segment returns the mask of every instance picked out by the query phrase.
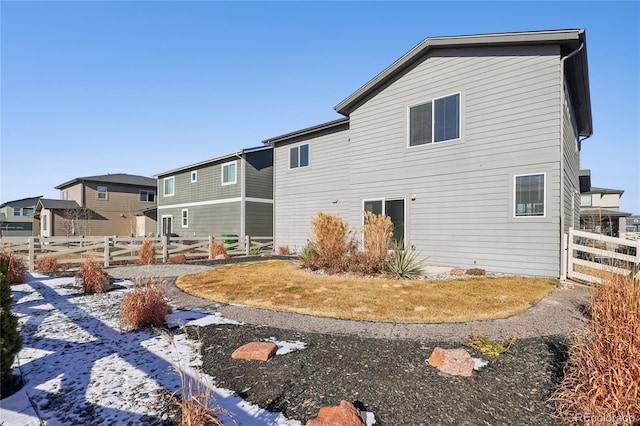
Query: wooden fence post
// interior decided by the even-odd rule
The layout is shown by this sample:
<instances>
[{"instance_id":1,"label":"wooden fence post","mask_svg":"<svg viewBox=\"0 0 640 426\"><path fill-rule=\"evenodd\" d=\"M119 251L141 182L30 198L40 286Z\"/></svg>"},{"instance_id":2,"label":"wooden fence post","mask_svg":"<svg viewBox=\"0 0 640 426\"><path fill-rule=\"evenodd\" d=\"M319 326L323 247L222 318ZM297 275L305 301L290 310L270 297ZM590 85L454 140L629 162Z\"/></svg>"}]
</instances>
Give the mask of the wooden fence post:
<instances>
[{"instance_id":1,"label":"wooden fence post","mask_svg":"<svg viewBox=\"0 0 640 426\"><path fill-rule=\"evenodd\" d=\"M169 239L170 239L169 235L163 235L162 238L162 253L163 263L166 263L168 260L168 251Z\"/></svg>"},{"instance_id":2,"label":"wooden fence post","mask_svg":"<svg viewBox=\"0 0 640 426\"><path fill-rule=\"evenodd\" d=\"M246 256L248 256L250 255L251 247L251 238L248 234L246 237L245 235L245 250Z\"/></svg>"},{"instance_id":3,"label":"wooden fence post","mask_svg":"<svg viewBox=\"0 0 640 426\"><path fill-rule=\"evenodd\" d=\"M29 244L29 255L28 253L29 271L34 273L35 269L35 241L36 237L32 236L28 238Z\"/></svg>"},{"instance_id":4,"label":"wooden fence post","mask_svg":"<svg viewBox=\"0 0 640 426\"><path fill-rule=\"evenodd\" d=\"M110 249L109 251L110 243L110 237L106 236L104 238L104 268L109 267L109 263Z\"/></svg>"},{"instance_id":5,"label":"wooden fence post","mask_svg":"<svg viewBox=\"0 0 640 426\"><path fill-rule=\"evenodd\" d=\"M208 259L211 260L213 259L212 254L212 247L214 239L214 237L210 235L209 234L208 241Z\"/></svg>"}]
</instances>

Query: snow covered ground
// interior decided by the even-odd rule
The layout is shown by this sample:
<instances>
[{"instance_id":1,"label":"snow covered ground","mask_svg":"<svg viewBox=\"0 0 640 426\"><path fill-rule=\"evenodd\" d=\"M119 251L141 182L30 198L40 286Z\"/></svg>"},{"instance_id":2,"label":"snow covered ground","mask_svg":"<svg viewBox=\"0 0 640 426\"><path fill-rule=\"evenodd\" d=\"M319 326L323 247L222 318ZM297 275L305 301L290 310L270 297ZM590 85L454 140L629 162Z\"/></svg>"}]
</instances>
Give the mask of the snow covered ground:
<instances>
[{"instance_id":1,"label":"snow covered ground","mask_svg":"<svg viewBox=\"0 0 640 426\"><path fill-rule=\"evenodd\" d=\"M223 417L224 425L300 425L299 421L286 419L283 415L266 411L245 401L230 391L213 387L210 377L195 370L201 363L198 350L198 342L190 340L182 333L172 337L153 330L128 331L121 326L118 312L122 298L134 284L127 280L115 282L123 288L105 294L85 295L72 278L55 278L33 273L26 284L12 286L15 304L14 312L19 316L24 343L14 366L22 374L26 384L21 391L1 401L0 423L7 426L40 425L41 418L49 425L95 424L114 425L145 425L162 424L163 414L162 389L172 393L182 386L175 368L180 368L193 378L210 386L218 405L233 414L233 419ZM174 311L168 320L169 326L233 323L217 313L204 310ZM279 345L278 355L304 349L304 342L275 342ZM372 413L366 413L369 425L375 422Z\"/></svg>"}]
</instances>

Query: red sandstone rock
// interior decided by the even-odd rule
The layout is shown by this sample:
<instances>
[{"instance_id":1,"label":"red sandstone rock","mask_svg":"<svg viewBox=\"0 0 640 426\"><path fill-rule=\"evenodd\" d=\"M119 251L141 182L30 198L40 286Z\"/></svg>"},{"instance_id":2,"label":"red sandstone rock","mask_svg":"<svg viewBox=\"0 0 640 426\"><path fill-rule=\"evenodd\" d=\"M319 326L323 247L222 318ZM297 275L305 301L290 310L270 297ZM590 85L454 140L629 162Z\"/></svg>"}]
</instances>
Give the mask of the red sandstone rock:
<instances>
[{"instance_id":1,"label":"red sandstone rock","mask_svg":"<svg viewBox=\"0 0 640 426\"><path fill-rule=\"evenodd\" d=\"M219 254L214 257L214 260L221 260L228 259L229 257L229 255L225 254Z\"/></svg>"},{"instance_id":2,"label":"red sandstone rock","mask_svg":"<svg viewBox=\"0 0 640 426\"><path fill-rule=\"evenodd\" d=\"M463 275L464 273L464 271L462 269L458 268L452 268L450 272L451 275Z\"/></svg>"},{"instance_id":3,"label":"red sandstone rock","mask_svg":"<svg viewBox=\"0 0 640 426\"><path fill-rule=\"evenodd\" d=\"M443 365L444 361L445 355L446 350L442 348L438 347L436 347L433 351L428 361L430 365L439 368Z\"/></svg>"},{"instance_id":4,"label":"red sandstone rock","mask_svg":"<svg viewBox=\"0 0 640 426\"><path fill-rule=\"evenodd\" d=\"M343 399L338 406L329 406L320 408L318 415L315 419L311 419L305 424L308 426L365 426L366 422L362 412L351 403Z\"/></svg>"},{"instance_id":5,"label":"red sandstone rock","mask_svg":"<svg viewBox=\"0 0 640 426\"><path fill-rule=\"evenodd\" d=\"M183 254L179 254L181 255L177 255L169 257L168 262L168 263L172 263L174 264L178 263L181 264L186 263L186 256Z\"/></svg>"},{"instance_id":6,"label":"red sandstone rock","mask_svg":"<svg viewBox=\"0 0 640 426\"><path fill-rule=\"evenodd\" d=\"M437 368L443 372L452 375L456 375L468 377L472 375L474 365L474 361L468 352L462 348L457 348L459 349L444 350L444 357L442 365Z\"/></svg>"},{"instance_id":7,"label":"red sandstone rock","mask_svg":"<svg viewBox=\"0 0 640 426\"><path fill-rule=\"evenodd\" d=\"M232 359L245 359L266 361L273 357L277 351L277 345L272 342L250 342L236 349L232 354Z\"/></svg>"}]
</instances>

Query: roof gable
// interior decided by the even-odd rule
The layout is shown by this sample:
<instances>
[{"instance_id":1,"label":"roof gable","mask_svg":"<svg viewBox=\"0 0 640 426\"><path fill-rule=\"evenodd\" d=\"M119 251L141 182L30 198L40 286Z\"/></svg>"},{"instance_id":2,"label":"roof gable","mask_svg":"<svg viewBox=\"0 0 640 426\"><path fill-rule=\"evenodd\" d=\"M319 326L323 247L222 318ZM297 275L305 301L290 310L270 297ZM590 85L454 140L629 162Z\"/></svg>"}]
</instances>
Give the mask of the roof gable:
<instances>
[{"instance_id":1,"label":"roof gable","mask_svg":"<svg viewBox=\"0 0 640 426\"><path fill-rule=\"evenodd\" d=\"M152 178L144 176L126 174L122 173L117 173L118 174L95 175L97 176L78 177L57 186L54 189L63 189L78 183L89 181L95 182L110 183L129 185L154 187L157 185L156 180Z\"/></svg>"}]
</instances>

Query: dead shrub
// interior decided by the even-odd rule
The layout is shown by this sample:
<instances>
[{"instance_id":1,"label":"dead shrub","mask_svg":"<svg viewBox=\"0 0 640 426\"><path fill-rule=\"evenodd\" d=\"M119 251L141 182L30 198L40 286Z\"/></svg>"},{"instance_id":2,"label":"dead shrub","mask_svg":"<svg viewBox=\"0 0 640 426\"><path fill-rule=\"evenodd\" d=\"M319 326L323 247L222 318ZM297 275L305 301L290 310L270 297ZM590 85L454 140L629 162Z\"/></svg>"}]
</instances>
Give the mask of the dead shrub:
<instances>
[{"instance_id":1,"label":"dead shrub","mask_svg":"<svg viewBox=\"0 0 640 426\"><path fill-rule=\"evenodd\" d=\"M79 270L75 275L82 280L83 289L84 293L90 294L97 293L103 293L109 290L110 286L110 277L104 270L101 264L98 263L93 256L91 256L84 260L80 266Z\"/></svg>"},{"instance_id":2,"label":"dead shrub","mask_svg":"<svg viewBox=\"0 0 640 426\"><path fill-rule=\"evenodd\" d=\"M0 263L4 263L7 268L7 279L9 284L18 284L26 282L26 277L27 271L23 261L12 251L2 251L0 254Z\"/></svg>"},{"instance_id":3,"label":"dead shrub","mask_svg":"<svg viewBox=\"0 0 640 426\"><path fill-rule=\"evenodd\" d=\"M470 268L472 269L467 269L465 272L466 275L478 276L482 276L486 275L486 271L484 269L478 268Z\"/></svg>"},{"instance_id":4,"label":"dead shrub","mask_svg":"<svg viewBox=\"0 0 640 426\"><path fill-rule=\"evenodd\" d=\"M591 321L586 331L572 335L572 341L568 353L568 359L564 369L564 378L550 399L555 402L557 415L567 424L584 424L583 414L588 414L591 419L604 419L593 424L602 424L607 423L606 419L614 418L616 423L633 424L640 420L640 281L634 278L611 274L607 281L592 292L592 300L590 305Z\"/></svg>"},{"instance_id":5,"label":"dead shrub","mask_svg":"<svg viewBox=\"0 0 640 426\"><path fill-rule=\"evenodd\" d=\"M35 269L40 272L49 273L55 272L58 268L57 261L55 257L46 255L37 258L36 261Z\"/></svg>"},{"instance_id":6,"label":"dead shrub","mask_svg":"<svg viewBox=\"0 0 640 426\"><path fill-rule=\"evenodd\" d=\"M291 255L291 251L288 245L279 245L277 249L277 253L278 255L287 256Z\"/></svg>"},{"instance_id":7,"label":"dead shrub","mask_svg":"<svg viewBox=\"0 0 640 426\"><path fill-rule=\"evenodd\" d=\"M226 249L223 242L212 241L210 248L210 254L212 259L214 259L219 256L224 256L225 259L229 257L227 253L226 254Z\"/></svg>"},{"instance_id":8,"label":"dead shrub","mask_svg":"<svg viewBox=\"0 0 640 426\"><path fill-rule=\"evenodd\" d=\"M120 307L120 315L124 325L132 329L138 329L142 327L162 325L171 310L164 298L164 292L158 283L152 278L141 279L135 281L133 291L125 296Z\"/></svg>"},{"instance_id":9,"label":"dead shrub","mask_svg":"<svg viewBox=\"0 0 640 426\"><path fill-rule=\"evenodd\" d=\"M393 228L393 224L390 217L382 215L378 215L367 211L364 215L363 238L364 236L364 251L368 254L362 257L367 267L377 273L383 270L389 257L389 252L392 248Z\"/></svg>"},{"instance_id":10,"label":"dead shrub","mask_svg":"<svg viewBox=\"0 0 640 426\"><path fill-rule=\"evenodd\" d=\"M155 248L152 240L145 240L141 246L138 255L138 263L142 265L147 265L155 263Z\"/></svg>"},{"instance_id":11,"label":"dead shrub","mask_svg":"<svg viewBox=\"0 0 640 426\"><path fill-rule=\"evenodd\" d=\"M356 250L356 245L349 227L339 216L320 212L311 222L312 226L311 231L311 249L309 255L303 261L304 266L313 270L324 270L331 273L344 271L349 264L347 257Z\"/></svg>"}]
</instances>

